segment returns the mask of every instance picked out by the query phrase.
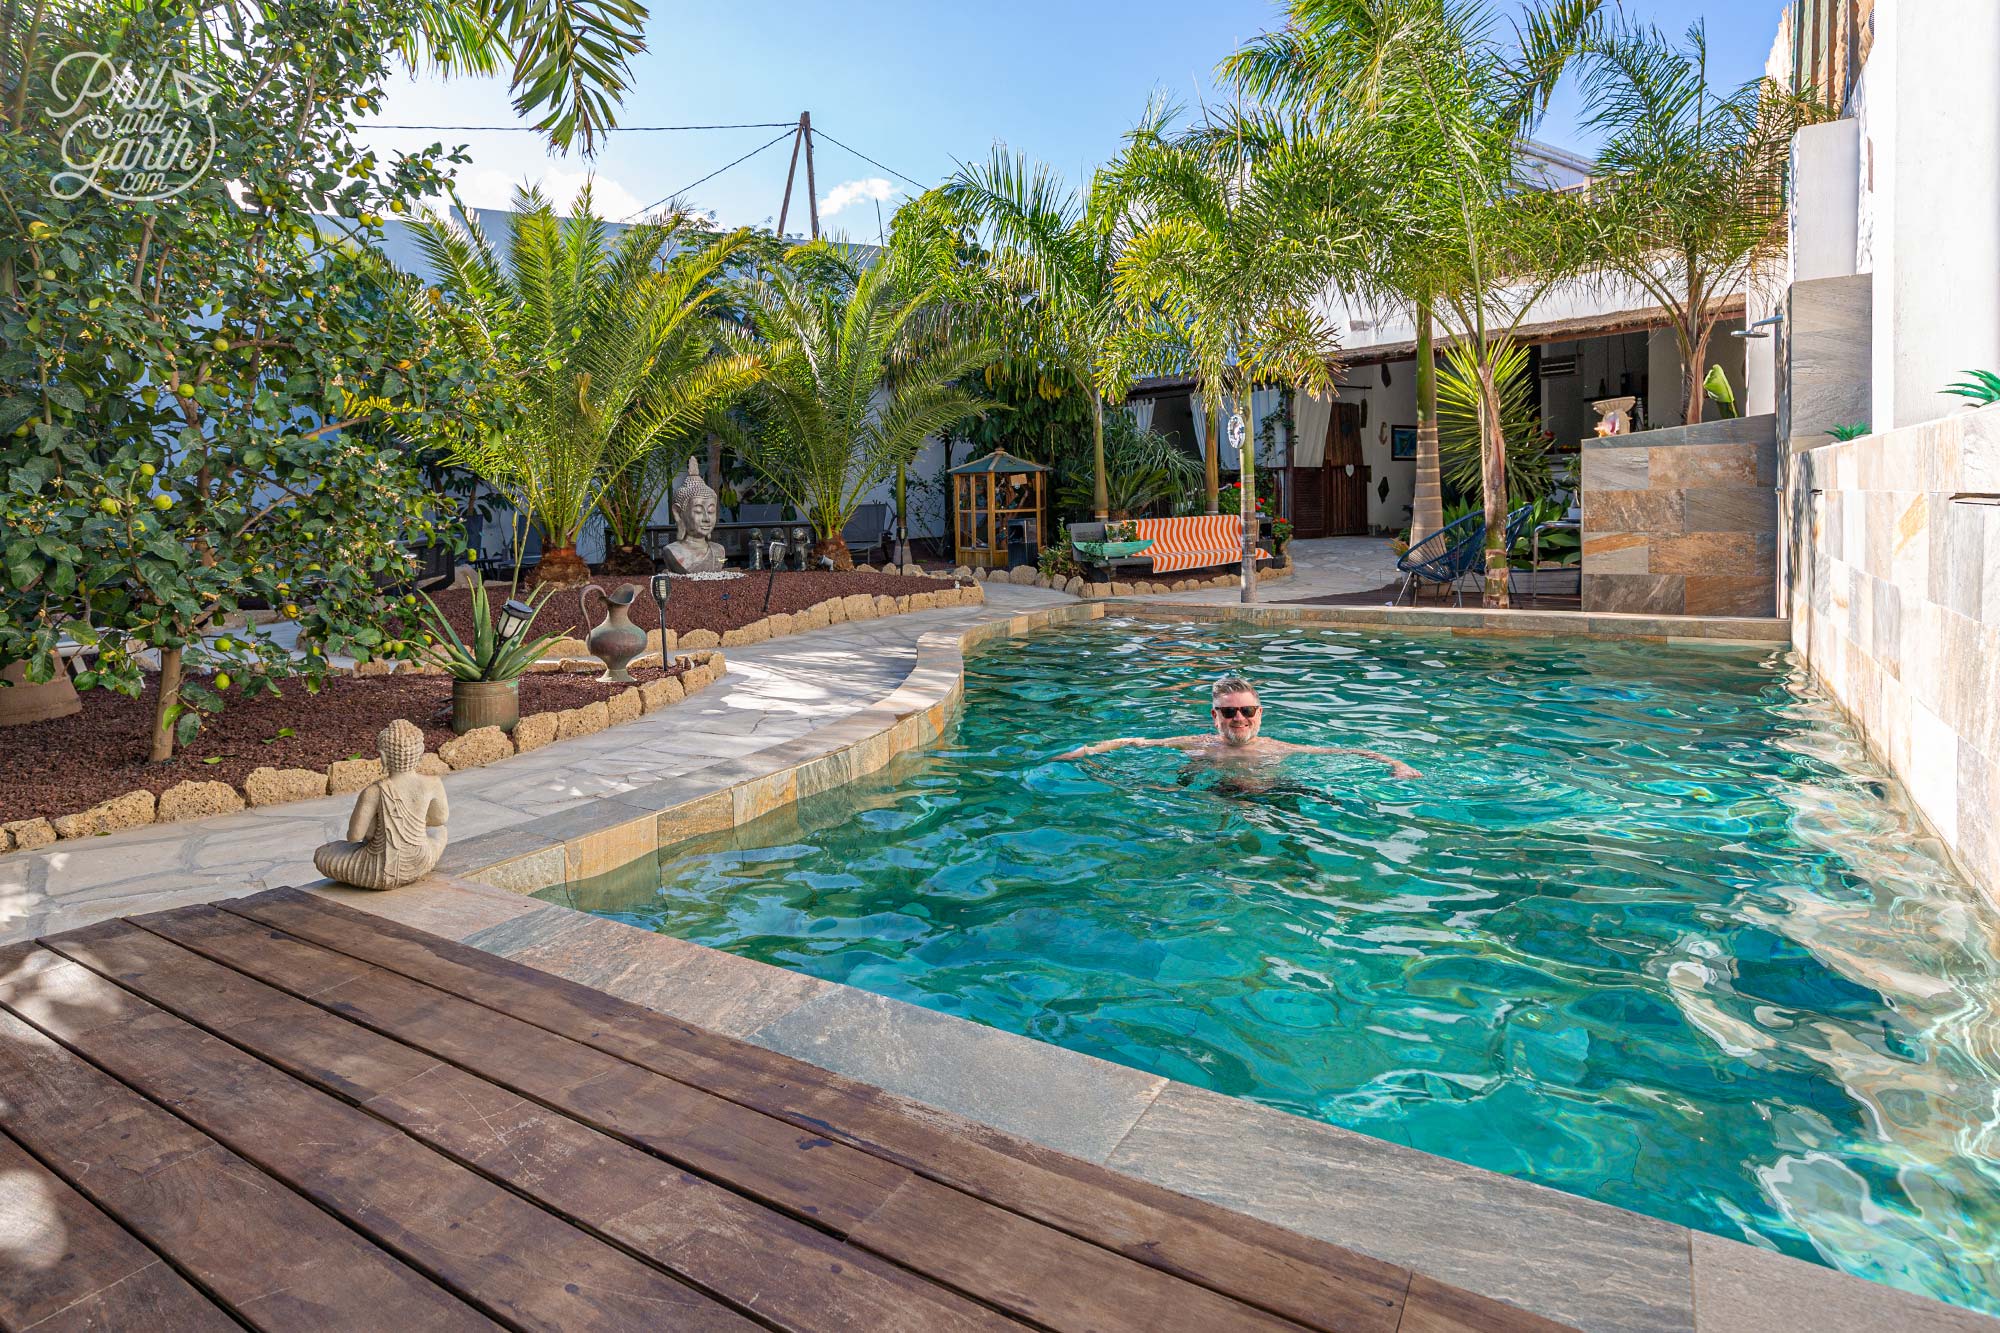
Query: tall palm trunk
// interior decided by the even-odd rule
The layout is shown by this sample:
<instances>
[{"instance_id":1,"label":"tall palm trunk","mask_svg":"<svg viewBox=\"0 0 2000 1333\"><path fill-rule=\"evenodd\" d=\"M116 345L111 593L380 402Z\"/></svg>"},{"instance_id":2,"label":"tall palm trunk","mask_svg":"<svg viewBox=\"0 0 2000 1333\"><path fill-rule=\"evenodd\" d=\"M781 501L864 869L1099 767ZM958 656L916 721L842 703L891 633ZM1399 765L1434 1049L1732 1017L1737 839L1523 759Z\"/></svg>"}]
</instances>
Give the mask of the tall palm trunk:
<instances>
[{"instance_id":1,"label":"tall palm trunk","mask_svg":"<svg viewBox=\"0 0 2000 1333\"><path fill-rule=\"evenodd\" d=\"M1206 512L1211 515L1219 513L1219 435L1220 411L1215 395L1210 393L1206 404L1205 469Z\"/></svg>"},{"instance_id":2,"label":"tall palm trunk","mask_svg":"<svg viewBox=\"0 0 2000 1333\"><path fill-rule=\"evenodd\" d=\"M1093 506L1095 519L1102 524L1109 516L1107 480L1103 435L1104 419L1104 405L1102 393L1093 387L1092 392L1093 416Z\"/></svg>"},{"instance_id":3,"label":"tall palm trunk","mask_svg":"<svg viewBox=\"0 0 2000 1333\"><path fill-rule=\"evenodd\" d=\"M1690 321L1691 326L1680 330L1685 366L1683 425L1697 425L1703 420L1705 409L1705 375L1706 351L1712 326L1702 327L1698 316Z\"/></svg>"},{"instance_id":4,"label":"tall palm trunk","mask_svg":"<svg viewBox=\"0 0 2000 1333\"><path fill-rule=\"evenodd\" d=\"M1410 542L1413 546L1443 526L1442 491L1437 424L1436 364L1431 307L1426 300L1417 305L1416 358L1417 424L1415 478Z\"/></svg>"},{"instance_id":5,"label":"tall palm trunk","mask_svg":"<svg viewBox=\"0 0 2000 1333\"><path fill-rule=\"evenodd\" d=\"M1256 555L1258 539L1255 462L1255 440L1246 426L1239 449L1240 509L1243 542L1242 551L1240 601L1245 604L1257 601ZM1241 419L1240 407L1243 400L1240 395L1237 401L1238 411L1232 414L1232 423Z\"/></svg>"},{"instance_id":6,"label":"tall palm trunk","mask_svg":"<svg viewBox=\"0 0 2000 1333\"><path fill-rule=\"evenodd\" d=\"M1485 527L1486 556L1482 605L1491 608L1504 608L1510 606L1507 533L1508 497L1506 474L1506 444L1499 405L1500 397L1491 362L1483 358L1478 365L1480 396L1480 428L1483 446L1481 474Z\"/></svg>"}]
</instances>

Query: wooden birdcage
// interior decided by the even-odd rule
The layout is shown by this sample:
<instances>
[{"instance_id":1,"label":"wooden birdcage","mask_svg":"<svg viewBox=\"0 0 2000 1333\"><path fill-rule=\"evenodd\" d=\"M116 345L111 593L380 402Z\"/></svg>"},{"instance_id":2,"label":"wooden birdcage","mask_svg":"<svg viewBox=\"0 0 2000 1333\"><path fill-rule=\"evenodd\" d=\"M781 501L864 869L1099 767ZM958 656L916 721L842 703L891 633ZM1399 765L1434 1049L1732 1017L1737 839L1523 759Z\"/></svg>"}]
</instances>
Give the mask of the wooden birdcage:
<instances>
[{"instance_id":1,"label":"wooden birdcage","mask_svg":"<svg viewBox=\"0 0 2000 1333\"><path fill-rule=\"evenodd\" d=\"M1043 538L1046 507L1045 477L1053 470L998 450L949 470L952 488L954 546L957 563L974 568L1005 569L1017 564L1036 565Z\"/></svg>"}]
</instances>

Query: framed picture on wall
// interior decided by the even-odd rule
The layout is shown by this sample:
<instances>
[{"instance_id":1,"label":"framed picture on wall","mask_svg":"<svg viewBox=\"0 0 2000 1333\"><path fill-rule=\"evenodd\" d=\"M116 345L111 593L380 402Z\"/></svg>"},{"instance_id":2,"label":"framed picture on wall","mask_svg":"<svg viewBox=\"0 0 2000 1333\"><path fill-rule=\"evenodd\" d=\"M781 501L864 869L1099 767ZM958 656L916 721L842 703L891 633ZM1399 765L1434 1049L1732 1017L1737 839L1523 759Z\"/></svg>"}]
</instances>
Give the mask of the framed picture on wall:
<instances>
[{"instance_id":1,"label":"framed picture on wall","mask_svg":"<svg viewBox=\"0 0 2000 1333\"><path fill-rule=\"evenodd\" d=\"M1414 460L1417 456L1417 428L1413 425L1395 425L1390 428L1390 456L1392 460Z\"/></svg>"}]
</instances>

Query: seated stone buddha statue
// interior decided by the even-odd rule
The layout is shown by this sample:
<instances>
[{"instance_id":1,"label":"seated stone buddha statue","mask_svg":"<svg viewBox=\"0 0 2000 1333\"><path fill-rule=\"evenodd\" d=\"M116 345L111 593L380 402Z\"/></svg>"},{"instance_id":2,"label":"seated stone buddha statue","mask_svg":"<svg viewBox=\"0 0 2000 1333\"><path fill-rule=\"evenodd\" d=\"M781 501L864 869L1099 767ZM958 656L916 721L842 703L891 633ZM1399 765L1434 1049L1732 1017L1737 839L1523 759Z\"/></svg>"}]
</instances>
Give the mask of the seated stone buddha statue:
<instances>
[{"instance_id":1,"label":"seated stone buddha statue","mask_svg":"<svg viewBox=\"0 0 2000 1333\"><path fill-rule=\"evenodd\" d=\"M408 884L430 872L445 849L448 806L440 778L417 771L425 749L424 732L406 719L396 719L378 734L378 748L386 774L360 792L348 826L348 840L325 843L315 851L314 864L324 876L352 886L370 889L389 889Z\"/></svg>"},{"instance_id":2,"label":"seated stone buddha statue","mask_svg":"<svg viewBox=\"0 0 2000 1333\"><path fill-rule=\"evenodd\" d=\"M695 460L690 457L687 472L676 479L672 489L671 510L676 523L676 540L665 547L665 558L668 570L673 573L692 574L722 570L726 561L726 549L711 538L718 516L718 495L697 473Z\"/></svg>"}]
</instances>

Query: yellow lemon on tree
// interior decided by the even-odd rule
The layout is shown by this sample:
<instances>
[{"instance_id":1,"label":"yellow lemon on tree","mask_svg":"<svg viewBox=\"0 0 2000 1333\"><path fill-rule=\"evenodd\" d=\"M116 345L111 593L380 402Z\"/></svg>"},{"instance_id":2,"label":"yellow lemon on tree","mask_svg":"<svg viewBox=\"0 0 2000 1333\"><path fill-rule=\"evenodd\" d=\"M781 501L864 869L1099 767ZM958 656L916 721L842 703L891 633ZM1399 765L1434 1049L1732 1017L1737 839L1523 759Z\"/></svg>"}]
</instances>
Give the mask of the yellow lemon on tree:
<instances>
[{"instance_id":1,"label":"yellow lemon on tree","mask_svg":"<svg viewBox=\"0 0 2000 1333\"><path fill-rule=\"evenodd\" d=\"M155 466L149 463L142 463L138 469L142 477L150 478L157 474Z\"/></svg>"},{"instance_id":2,"label":"yellow lemon on tree","mask_svg":"<svg viewBox=\"0 0 2000 1333\"><path fill-rule=\"evenodd\" d=\"M228 338L219 336L213 340L212 345L215 351L219 353L225 353L229 351L231 345Z\"/></svg>"},{"instance_id":3,"label":"yellow lemon on tree","mask_svg":"<svg viewBox=\"0 0 2000 1333\"><path fill-rule=\"evenodd\" d=\"M215 688L219 690L226 690L230 687L231 679L229 675L225 672L215 674L214 681Z\"/></svg>"},{"instance_id":4,"label":"yellow lemon on tree","mask_svg":"<svg viewBox=\"0 0 2000 1333\"><path fill-rule=\"evenodd\" d=\"M155 494L152 501L153 505L157 510L164 511L171 509L174 503L173 497L165 493Z\"/></svg>"},{"instance_id":5,"label":"yellow lemon on tree","mask_svg":"<svg viewBox=\"0 0 2000 1333\"><path fill-rule=\"evenodd\" d=\"M111 497L107 497L100 501L100 508L105 514L115 515L121 511L119 501Z\"/></svg>"}]
</instances>

